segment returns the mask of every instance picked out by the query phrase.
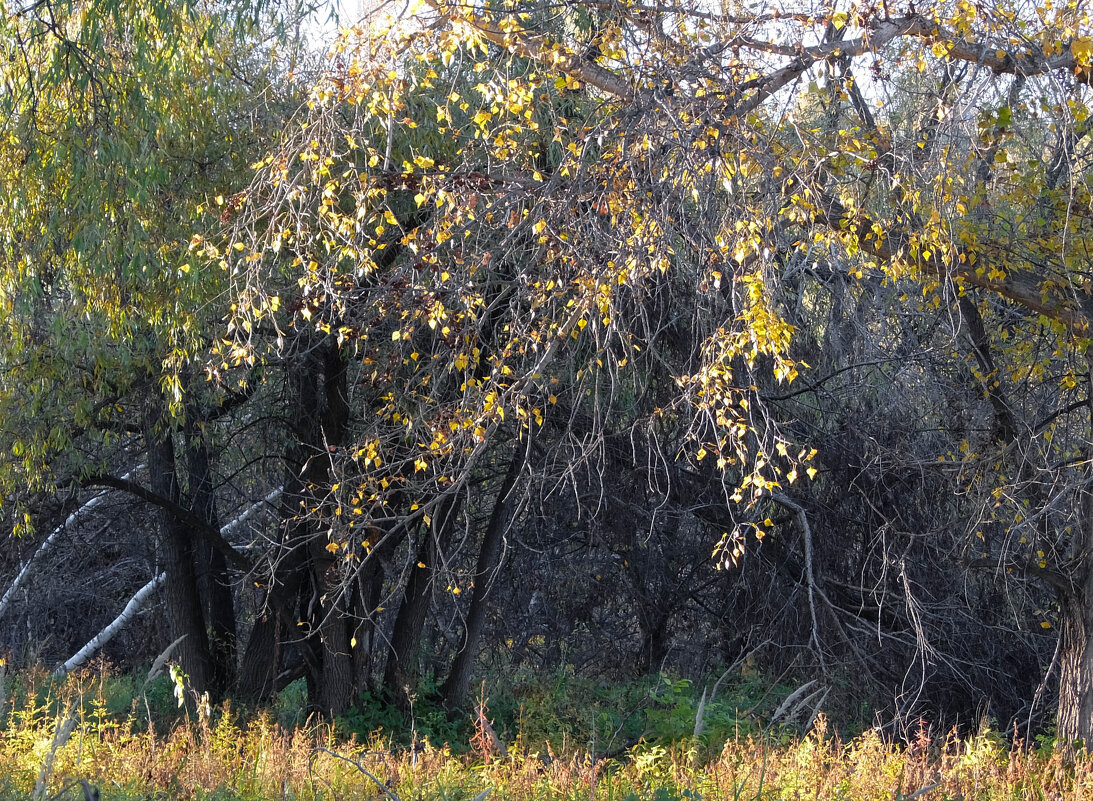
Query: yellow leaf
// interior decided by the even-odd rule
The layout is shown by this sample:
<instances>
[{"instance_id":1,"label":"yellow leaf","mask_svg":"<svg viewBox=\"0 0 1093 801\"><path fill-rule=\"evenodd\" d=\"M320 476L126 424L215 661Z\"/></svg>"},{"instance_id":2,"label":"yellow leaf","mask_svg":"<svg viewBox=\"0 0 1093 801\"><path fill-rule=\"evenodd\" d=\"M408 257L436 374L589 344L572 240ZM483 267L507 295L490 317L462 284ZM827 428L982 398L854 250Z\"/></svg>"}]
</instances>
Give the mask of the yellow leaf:
<instances>
[{"instance_id":1,"label":"yellow leaf","mask_svg":"<svg viewBox=\"0 0 1093 801\"><path fill-rule=\"evenodd\" d=\"M1072 41L1071 46L1071 52L1074 57L1076 62L1081 65L1090 65L1093 60L1093 39L1086 37L1081 37Z\"/></svg>"}]
</instances>

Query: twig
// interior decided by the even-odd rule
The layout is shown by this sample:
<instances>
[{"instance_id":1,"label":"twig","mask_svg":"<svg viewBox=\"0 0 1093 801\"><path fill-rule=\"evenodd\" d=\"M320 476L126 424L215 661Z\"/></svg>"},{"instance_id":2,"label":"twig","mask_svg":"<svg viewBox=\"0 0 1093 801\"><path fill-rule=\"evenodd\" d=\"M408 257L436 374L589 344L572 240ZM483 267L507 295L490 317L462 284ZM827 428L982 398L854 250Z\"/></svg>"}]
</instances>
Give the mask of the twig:
<instances>
[{"instance_id":1,"label":"twig","mask_svg":"<svg viewBox=\"0 0 1093 801\"><path fill-rule=\"evenodd\" d=\"M334 757L347 762L355 767L368 778L392 801L402 801L388 786L385 782L380 781L377 777L362 766L359 761L333 751L324 747L318 747L315 752L324 752Z\"/></svg>"}]
</instances>

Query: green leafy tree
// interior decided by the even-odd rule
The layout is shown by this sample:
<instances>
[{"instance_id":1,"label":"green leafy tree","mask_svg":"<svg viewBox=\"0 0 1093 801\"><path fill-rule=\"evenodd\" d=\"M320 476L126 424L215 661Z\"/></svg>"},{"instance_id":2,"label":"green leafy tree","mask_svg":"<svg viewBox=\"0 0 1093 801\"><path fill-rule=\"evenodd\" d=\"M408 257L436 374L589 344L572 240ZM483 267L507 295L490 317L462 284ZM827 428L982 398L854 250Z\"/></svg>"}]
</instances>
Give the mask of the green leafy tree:
<instances>
[{"instance_id":1,"label":"green leafy tree","mask_svg":"<svg viewBox=\"0 0 1093 801\"><path fill-rule=\"evenodd\" d=\"M128 490L160 507L158 546L167 574L165 588L170 636L179 639L181 665L199 691L223 692L233 679L236 621L227 579L226 546L219 538L208 421L243 398L210 390L202 375L208 343L222 313L218 305L227 277L190 259L191 237L217 224L223 197L247 177L250 161L278 114L270 88L269 52L257 27L240 27L229 8L151 3L47 3L0 8L0 36L5 46L0 203L2 370L3 450L16 458L2 460L5 512L18 533L30 520L24 501L34 493L71 485L103 484ZM147 462L148 482L116 477L143 457Z\"/></svg>"}]
</instances>

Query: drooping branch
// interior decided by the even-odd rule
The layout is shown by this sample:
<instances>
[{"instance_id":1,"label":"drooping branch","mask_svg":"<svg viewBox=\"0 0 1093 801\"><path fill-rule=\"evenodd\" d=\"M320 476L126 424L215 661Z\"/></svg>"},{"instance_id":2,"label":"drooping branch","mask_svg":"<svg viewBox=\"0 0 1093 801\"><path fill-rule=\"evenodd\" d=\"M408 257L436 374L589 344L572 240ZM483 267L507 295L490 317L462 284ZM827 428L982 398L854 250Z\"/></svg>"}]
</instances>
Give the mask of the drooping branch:
<instances>
[{"instance_id":1,"label":"drooping branch","mask_svg":"<svg viewBox=\"0 0 1093 801\"><path fill-rule=\"evenodd\" d=\"M105 474L99 474L87 480L87 485L110 487L130 494L167 511L181 521L192 527L194 531L207 540L211 546L221 553L238 569L249 572L253 566L248 559L237 551L224 537L221 531L207 522L191 510L151 490L139 483L124 477L119 478Z\"/></svg>"},{"instance_id":2,"label":"drooping branch","mask_svg":"<svg viewBox=\"0 0 1093 801\"><path fill-rule=\"evenodd\" d=\"M827 193L823 193L817 220L836 231L857 231L857 245L878 261L886 264L905 262L926 275L934 275L943 280L961 281L1013 301L1034 313L1041 314L1076 333L1084 332L1090 324L1090 314L1086 308L1076 307L1072 298L1057 288L1029 274L1011 273L1002 278L991 278L981 259L976 265L961 260L936 251L913 253L908 232L897 229L886 229L866 214L850 214L842 204Z\"/></svg>"}]
</instances>

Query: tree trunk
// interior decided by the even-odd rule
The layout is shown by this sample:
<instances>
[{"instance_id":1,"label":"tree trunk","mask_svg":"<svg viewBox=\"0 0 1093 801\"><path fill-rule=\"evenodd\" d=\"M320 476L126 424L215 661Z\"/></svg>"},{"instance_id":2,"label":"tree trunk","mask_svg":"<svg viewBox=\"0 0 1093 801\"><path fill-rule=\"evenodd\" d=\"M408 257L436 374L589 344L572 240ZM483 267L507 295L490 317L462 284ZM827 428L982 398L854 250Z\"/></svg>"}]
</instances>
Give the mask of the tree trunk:
<instances>
[{"instance_id":1,"label":"tree trunk","mask_svg":"<svg viewBox=\"0 0 1093 801\"><path fill-rule=\"evenodd\" d=\"M282 656L282 643L290 637L300 636L296 625L296 604L306 573L303 544L293 529L293 500L300 500L298 478L287 476L280 511L282 539L266 588L263 608L252 629L240 666L238 687L241 696L251 700L266 700L278 689L277 682Z\"/></svg>"},{"instance_id":2,"label":"tree trunk","mask_svg":"<svg viewBox=\"0 0 1093 801\"><path fill-rule=\"evenodd\" d=\"M362 690L372 685L372 675L375 658L381 651L377 642L376 634L378 610L382 603L383 592L387 577L385 566L393 555L402 537L376 529L371 529L373 550L366 558L356 578L357 592L352 616L354 621L353 636L355 643L352 649L353 655L355 682L358 689Z\"/></svg>"},{"instance_id":3,"label":"tree trunk","mask_svg":"<svg viewBox=\"0 0 1093 801\"><path fill-rule=\"evenodd\" d=\"M210 652L194 567L194 539L189 528L166 509L158 508L160 549L166 574L165 589L169 636L172 641L181 638L178 650L180 665L189 678L190 689L199 694L210 689ZM181 501L176 472L174 443L170 433L165 427L166 413L158 401L151 404L143 422L151 491L177 504Z\"/></svg>"},{"instance_id":4,"label":"tree trunk","mask_svg":"<svg viewBox=\"0 0 1093 801\"><path fill-rule=\"evenodd\" d=\"M309 332L298 336L289 359L286 394L290 402L290 423L293 439L285 454L286 477L281 506L281 541L269 581L262 618L256 621L243 658L240 676L240 691L249 698L265 698L275 690L283 645L292 637L304 634L294 623L304 618L296 614L298 601L305 610L319 608L323 605L310 603L314 593L323 596L321 580L326 579L326 568L316 568L309 544L319 536L307 510L316 505L316 491L329 481L328 449L342 443L349 415L345 364L335 341L328 336L317 342ZM345 691L334 688L335 696L323 697L327 671L333 676L352 675L347 639L330 632L325 636L319 629L330 616L322 610L314 621L321 655L317 663L304 655L310 672L309 687L316 688L310 700L325 711L340 710ZM343 629L347 624L343 615L335 615ZM352 697L352 679L347 697ZM311 590L306 599L299 594Z\"/></svg>"},{"instance_id":5,"label":"tree trunk","mask_svg":"<svg viewBox=\"0 0 1093 801\"><path fill-rule=\"evenodd\" d=\"M1060 604L1059 685L1057 716L1057 731L1058 745L1065 754L1072 756L1079 747L1093 747L1093 489L1090 485L1093 469L1088 467L1079 475L1080 482L1077 501L1079 518L1074 535L1075 541L1069 553L1069 570L1064 580L1056 585ZM1093 350L1085 355L1090 371L1087 397L1093 398ZM1093 441L1086 443L1086 466L1093 455ZM1093 417L1093 404L1089 412Z\"/></svg>"},{"instance_id":6,"label":"tree trunk","mask_svg":"<svg viewBox=\"0 0 1093 801\"><path fill-rule=\"evenodd\" d=\"M349 628L350 624L346 599L348 577L342 575L335 558L325 548L320 538L312 537L309 544L312 589L316 596L311 621L311 636L321 663L317 694L310 701L323 715L338 715L348 710L353 701L355 688Z\"/></svg>"},{"instance_id":7,"label":"tree trunk","mask_svg":"<svg viewBox=\"0 0 1093 801\"><path fill-rule=\"evenodd\" d=\"M432 580L440 555L446 548L458 511L459 501L449 496L442 500L418 550L408 581L403 601L396 617L384 678L384 686L390 698L399 703L405 702L407 690L413 688L417 678L415 658L431 600Z\"/></svg>"},{"instance_id":8,"label":"tree trunk","mask_svg":"<svg viewBox=\"0 0 1093 801\"><path fill-rule=\"evenodd\" d=\"M205 616L209 626L210 648L210 692L219 701L234 683L236 662L237 636L234 602L226 558L222 552L212 546L204 537L196 543L195 564L199 591ZM208 447L196 419L197 409L190 409L184 430L186 441L186 459L192 510L215 530L220 530Z\"/></svg>"},{"instance_id":9,"label":"tree trunk","mask_svg":"<svg viewBox=\"0 0 1093 801\"><path fill-rule=\"evenodd\" d=\"M660 671L668 654L668 645L669 641L668 626L670 618L670 612L660 607L647 607L639 611L639 624L643 632L642 643L638 658L637 667L638 671L644 674L656 673Z\"/></svg>"},{"instance_id":10,"label":"tree trunk","mask_svg":"<svg viewBox=\"0 0 1093 801\"><path fill-rule=\"evenodd\" d=\"M1057 734L1060 748L1068 752L1084 744L1093 743L1093 606L1089 601L1088 575L1084 586L1072 593L1071 597L1061 602L1060 639L1060 680L1057 719Z\"/></svg>"},{"instance_id":11,"label":"tree trunk","mask_svg":"<svg viewBox=\"0 0 1093 801\"><path fill-rule=\"evenodd\" d=\"M1060 616L1060 678L1057 717L1057 734L1059 746L1065 753L1072 754L1077 747L1093 745L1093 491L1085 487L1080 492L1079 502L1081 531L1075 533L1077 541L1073 550L1070 583L1059 590Z\"/></svg>"},{"instance_id":12,"label":"tree trunk","mask_svg":"<svg viewBox=\"0 0 1093 801\"><path fill-rule=\"evenodd\" d=\"M442 690L445 708L452 714L462 707L472 676L481 636L484 630L489 597L494 584L495 573L499 567L499 557L505 531L511 519L513 503L513 491L523 466L524 448L523 443L517 442L510 465L499 489L483 539L475 570L471 600L465 624L465 630L460 650L456 655Z\"/></svg>"}]
</instances>

